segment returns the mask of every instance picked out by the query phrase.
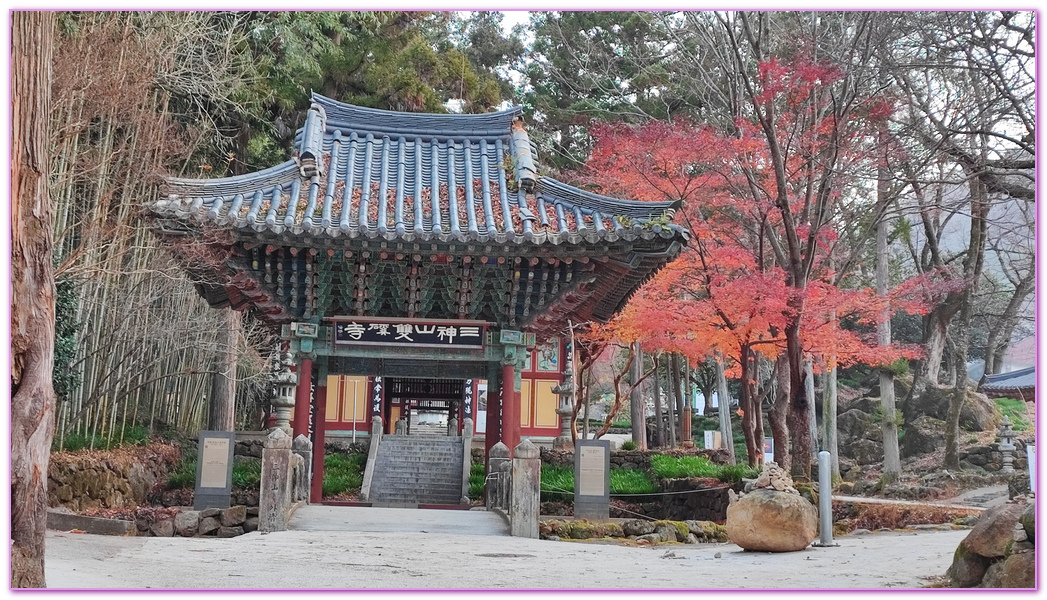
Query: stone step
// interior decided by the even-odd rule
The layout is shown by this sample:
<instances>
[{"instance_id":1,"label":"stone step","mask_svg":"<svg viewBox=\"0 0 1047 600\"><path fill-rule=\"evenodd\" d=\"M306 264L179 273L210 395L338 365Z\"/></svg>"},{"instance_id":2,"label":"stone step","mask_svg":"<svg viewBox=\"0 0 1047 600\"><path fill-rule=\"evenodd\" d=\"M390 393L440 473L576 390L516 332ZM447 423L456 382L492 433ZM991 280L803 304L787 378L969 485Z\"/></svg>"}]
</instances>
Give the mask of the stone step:
<instances>
[{"instance_id":1,"label":"stone step","mask_svg":"<svg viewBox=\"0 0 1047 600\"><path fill-rule=\"evenodd\" d=\"M376 480L377 485L376 489L380 490L395 487L418 489L430 488L435 489L460 489L463 485L459 482L444 480L421 480L408 477L397 477L395 478Z\"/></svg>"},{"instance_id":2,"label":"stone step","mask_svg":"<svg viewBox=\"0 0 1047 600\"><path fill-rule=\"evenodd\" d=\"M386 456L378 458L377 466L386 465L401 465L406 466L431 465L437 467L442 466L460 466L461 462L461 457L397 457Z\"/></svg>"},{"instance_id":3,"label":"stone step","mask_svg":"<svg viewBox=\"0 0 1047 600\"><path fill-rule=\"evenodd\" d=\"M384 507L387 503L391 504L402 505L397 507L412 508L416 508L418 504L433 504L456 505L460 504L460 496L430 496L420 497L397 495L392 495L385 497L376 497L371 500L372 504L377 506L380 502Z\"/></svg>"}]
</instances>

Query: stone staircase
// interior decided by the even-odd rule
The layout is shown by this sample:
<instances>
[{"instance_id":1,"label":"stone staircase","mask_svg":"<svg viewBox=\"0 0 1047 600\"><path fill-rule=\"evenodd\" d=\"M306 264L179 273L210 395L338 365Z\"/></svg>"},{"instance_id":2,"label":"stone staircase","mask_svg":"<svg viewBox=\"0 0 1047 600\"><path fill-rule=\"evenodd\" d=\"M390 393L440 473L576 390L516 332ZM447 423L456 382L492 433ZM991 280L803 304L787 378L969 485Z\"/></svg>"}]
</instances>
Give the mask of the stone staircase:
<instances>
[{"instance_id":1,"label":"stone staircase","mask_svg":"<svg viewBox=\"0 0 1047 600\"><path fill-rule=\"evenodd\" d=\"M411 507L421 504L459 505L462 497L463 440L459 437L384 435L379 443L370 494L370 500L374 506Z\"/></svg>"}]
</instances>

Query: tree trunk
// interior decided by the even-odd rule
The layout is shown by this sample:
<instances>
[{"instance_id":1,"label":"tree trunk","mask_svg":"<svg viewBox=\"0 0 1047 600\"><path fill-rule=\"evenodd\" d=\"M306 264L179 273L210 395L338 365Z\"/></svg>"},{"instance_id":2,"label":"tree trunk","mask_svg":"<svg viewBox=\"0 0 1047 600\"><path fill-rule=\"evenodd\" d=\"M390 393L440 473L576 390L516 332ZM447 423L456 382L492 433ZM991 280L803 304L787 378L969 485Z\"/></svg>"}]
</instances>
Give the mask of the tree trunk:
<instances>
[{"instance_id":1,"label":"tree trunk","mask_svg":"<svg viewBox=\"0 0 1047 600\"><path fill-rule=\"evenodd\" d=\"M734 448L732 430L730 416L730 404L724 366L722 360L722 355L718 351L714 360L714 364L716 371L716 391L718 398L718 413L720 424L720 432L725 445L729 452L729 456L730 464L737 464L737 459Z\"/></svg>"},{"instance_id":2,"label":"tree trunk","mask_svg":"<svg viewBox=\"0 0 1047 600\"><path fill-rule=\"evenodd\" d=\"M939 385L940 372L949 325L957 311L958 306L948 301L933 308L924 319L924 339L923 344L926 354L923 364L922 375L928 384Z\"/></svg>"},{"instance_id":3,"label":"tree trunk","mask_svg":"<svg viewBox=\"0 0 1047 600\"><path fill-rule=\"evenodd\" d=\"M216 358L216 370L212 378L211 395L207 428L213 431L234 431L235 424L236 375L238 342L240 326L240 314L229 307L222 310L222 322L218 332Z\"/></svg>"},{"instance_id":4,"label":"tree trunk","mask_svg":"<svg viewBox=\"0 0 1047 600\"><path fill-rule=\"evenodd\" d=\"M884 455L883 472L889 479L894 480L900 475L901 469L898 436L898 422L896 414L896 407L893 372L887 364L879 368L880 398L884 413L884 418L882 426ZM886 296L888 285L888 273L889 259L887 233L888 224L886 219L880 219L876 228L876 279L877 295ZM885 309L877 326L877 340L879 346L891 346L891 325L889 312ZM887 176L882 167L877 184L878 203L883 203Z\"/></svg>"},{"instance_id":5,"label":"tree trunk","mask_svg":"<svg viewBox=\"0 0 1047 600\"><path fill-rule=\"evenodd\" d=\"M684 448L694 448L692 433L693 397L691 381L691 371L688 359L680 355L681 367L681 380L683 388L682 393L681 434L681 442Z\"/></svg>"},{"instance_id":6,"label":"tree trunk","mask_svg":"<svg viewBox=\"0 0 1047 600\"><path fill-rule=\"evenodd\" d=\"M752 466L758 466L763 464L763 445L764 441L761 414L761 402L758 396L755 382L759 376L758 359L750 346L743 345L740 352L741 368L741 382L739 404L741 412L741 425L745 439L748 464ZM728 419L730 415L728 402Z\"/></svg>"},{"instance_id":7,"label":"tree trunk","mask_svg":"<svg viewBox=\"0 0 1047 600\"><path fill-rule=\"evenodd\" d=\"M807 397L803 381L803 351L799 333L799 319L795 319L786 327L789 391L790 400L786 417L790 438L789 452L791 453L791 471L794 478L810 479L812 443L809 427Z\"/></svg>"},{"instance_id":8,"label":"tree trunk","mask_svg":"<svg viewBox=\"0 0 1047 600\"><path fill-rule=\"evenodd\" d=\"M789 359L787 353L783 353L778 356L775 369L776 379L776 385L773 402L768 412L772 437L774 441L774 461L781 467L787 470L791 469L791 460L789 438L789 431L786 423L789 410L790 390L791 384L789 366Z\"/></svg>"},{"instance_id":9,"label":"tree trunk","mask_svg":"<svg viewBox=\"0 0 1047 600\"><path fill-rule=\"evenodd\" d=\"M54 213L48 189L51 79L55 12L17 11L12 13L11 67L12 117L12 180L11 281L12 289L11 351L12 383L11 417L11 587L36 588L45 587L45 548L48 462L54 427L55 398L52 382L54 351L55 286L52 259Z\"/></svg>"},{"instance_id":10,"label":"tree trunk","mask_svg":"<svg viewBox=\"0 0 1047 600\"><path fill-rule=\"evenodd\" d=\"M631 377L632 389L630 394L631 408L632 440L640 450L647 450L646 429L646 409L639 383L643 375L643 355L639 342L633 342L633 349L634 356L631 366Z\"/></svg>"},{"instance_id":11,"label":"tree trunk","mask_svg":"<svg viewBox=\"0 0 1047 600\"><path fill-rule=\"evenodd\" d=\"M682 390L682 371L680 363L680 358L678 354L674 353L670 355L671 375L671 381L673 388L673 396L675 399L675 409L677 417L676 424L678 428L677 433L677 440L682 447L686 440L684 429L685 413L686 412Z\"/></svg>"},{"instance_id":12,"label":"tree trunk","mask_svg":"<svg viewBox=\"0 0 1047 600\"><path fill-rule=\"evenodd\" d=\"M660 448L665 446L665 414L663 408L661 383L660 374L660 363L661 353L657 352L653 355L654 367L653 385L654 389L655 417L656 424L655 429L655 445Z\"/></svg>"},{"instance_id":13,"label":"tree trunk","mask_svg":"<svg viewBox=\"0 0 1047 600\"><path fill-rule=\"evenodd\" d=\"M980 383L983 383L988 375L999 373L1002 366L1002 356L1010 342L1011 338L1019 320L1019 311L1025 300L1035 287L1035 278L1031 271L1029 276L1019 281L1001 317L995 327L990 327L985 352L985 369Z\"/></svg>"},{"instance_id":14,"label":"tree trunk","mask_svg":"<svg viewBox=\"0 0 1047 600\"><path fill-rule=\"evenodd\" d=\"M813 361L809 357L804 364L804 374L805 392L807 397L809 421L809 432L812 443L812 461L817 462L818 438L815 391L813 368Z\"/></svg>"},{"instance_id":15,"label":"tree trunk","mask_svg":"<svg viewBox=\"0 0 1047 600\"><path fill-rule=\"evenodd\" d=\"M675 402L674 394L669 390L667 390L666 398L667 402L668 414L669 419L667 428L669 444L669 448L676 448L677 444L676 427L676 412L674 408ZM673 379L671 360L671 354L670 359L666 367L666 384L671 387Z\"/></svg>"}]
</instances>

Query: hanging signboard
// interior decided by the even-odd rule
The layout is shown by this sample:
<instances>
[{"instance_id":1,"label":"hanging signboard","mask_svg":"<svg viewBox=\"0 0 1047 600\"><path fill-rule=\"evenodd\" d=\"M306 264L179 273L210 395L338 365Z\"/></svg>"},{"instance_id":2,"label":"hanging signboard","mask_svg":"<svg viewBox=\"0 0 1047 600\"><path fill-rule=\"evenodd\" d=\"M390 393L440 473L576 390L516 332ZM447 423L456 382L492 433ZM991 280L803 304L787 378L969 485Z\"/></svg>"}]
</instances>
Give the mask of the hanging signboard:
<instances>
[{"instance_id":1,"label":"hanging signboard","mask_svg":"<svg viewBox=\"0 0 1047 600\"><path fill-rule=\"evenodd\" d=\"M482 349L487 322L481 321L448 321L444 322L389 318L385 319L361 317L357 318L333 318L334 340L335 345L369 345L435 348Z\"/></svg>"}]
</instances>

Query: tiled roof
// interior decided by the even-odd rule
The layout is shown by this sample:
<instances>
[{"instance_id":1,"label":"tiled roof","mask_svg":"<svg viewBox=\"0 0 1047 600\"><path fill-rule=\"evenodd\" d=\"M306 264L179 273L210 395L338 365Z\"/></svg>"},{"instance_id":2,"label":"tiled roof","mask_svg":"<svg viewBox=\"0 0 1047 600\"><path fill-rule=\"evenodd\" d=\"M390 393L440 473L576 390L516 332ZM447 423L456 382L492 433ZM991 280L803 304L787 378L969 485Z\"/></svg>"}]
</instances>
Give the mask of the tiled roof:
<instances>
[{"instance_id":1,"label":"tiled roof","mask_svg":"<svg viewBox=\"0 0 1047 600\"><path fill-rule=\"evenodd\" d=\"M987 391L1009 389L1030 388L1034 388L1036 383L1035 371L1035 367L1030 367L1020 370L992 375L988 375L981 388Z\"/></svg>"},{"instance_id":2,"label":"tiled roof","mask_svg":"<svg viewBox=\"0 0 1047 600\"><path fill-rule=\"evenodd\" d=\"M306 237L315 242L334 244L338 238L382 239L387 241L480 242L545 245L647 240L687 240L687 231L666 219L677 206L675 202L648 203L617 199L587 192L536 174L535 153L520 120L520 108L480 115L442 115L392 112L348 105L315 95L305 123L297 136L298 155L289 162L247 175L216 179L169 179L167 197L147 208L159 219L212 224L235 230L241 237L261 240Z\"/></svg>"}]
</instances>

